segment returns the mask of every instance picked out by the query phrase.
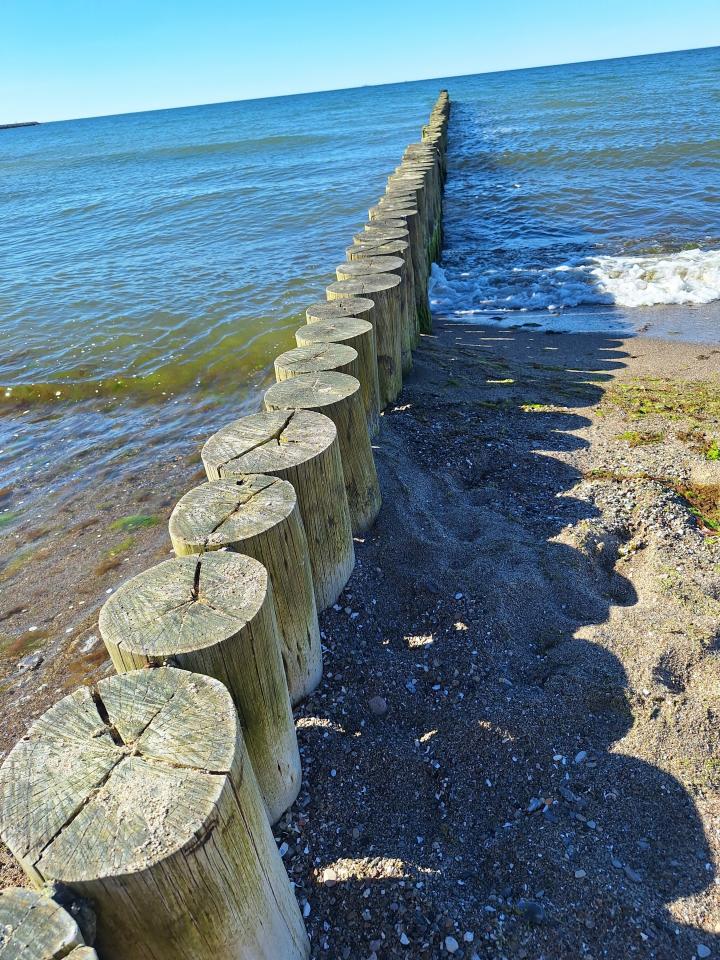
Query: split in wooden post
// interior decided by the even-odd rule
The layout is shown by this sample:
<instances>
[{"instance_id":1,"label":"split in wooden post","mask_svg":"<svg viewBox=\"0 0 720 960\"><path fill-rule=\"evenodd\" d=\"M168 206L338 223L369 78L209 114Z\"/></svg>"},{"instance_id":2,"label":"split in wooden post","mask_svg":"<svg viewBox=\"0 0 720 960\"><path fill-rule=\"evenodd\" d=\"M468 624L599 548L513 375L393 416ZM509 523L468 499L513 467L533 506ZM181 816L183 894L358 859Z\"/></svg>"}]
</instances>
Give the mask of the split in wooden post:
<instances>
[{"instance_id":1,"label":"split in wooden post","mask_svg":"<svg viewBox=\"0 0 720 960\"><path fill-rule=\"evenodd\" d=\"M334 603L347 583L354 566L354 551L349 510L336 425L325 416L309 411L301 410L294 412L268 412L251 415L226 425L206 442L201 453L208 479L237 478L249 473L269 474L290 482L295 489L306 535L318 610L322 611Z\"/></svg>"},{"instance_id":2,"label":"split in wooden post","mask_svg":"<svg viewBox=\"0 0 720 960\"><path fill-rule=\"evenodd\" d=\"M301 783L300 759L283 662L271 584L266 568L253 558L226 551L170 559L125 582L106 602L99 615L100 633L118 673L168 663L220 680L228 688L237 708L247 748L271 823L275 823L296 799Z\"/></svg>"},{"instance_id":3,"label":"split in wooden post","mask_svg":"<svg viewBox=\"0 0 720 960\"><path fill-rule=\"evenodd\" d=\"M300 912L272 834L230 694L217 680L173 668L137 671L101 680L95 688L81 687L38 718L0 767L0 835L34 883L56 880L93 904L97 915L97 951L104 960L306 960L310 951Z\"/></svg>"},{"instance_id":4,"label":"split in wooden post","mask_svg":"<svg viewBox=\"0 0 720 960\"><path fill-rule=\"evenodd\" d=\"M296 705L315 689L322 677L322 653L312 575L306 538L295 491L290 483L273 476L252 474L240 478L209 481L191 490L178 502L170 517L169 531L174 550L179 557L222 549L228 549L252 557L263 565L270 576L281 642L281 651L291 702Z\"/></svg>"}]
</instances>

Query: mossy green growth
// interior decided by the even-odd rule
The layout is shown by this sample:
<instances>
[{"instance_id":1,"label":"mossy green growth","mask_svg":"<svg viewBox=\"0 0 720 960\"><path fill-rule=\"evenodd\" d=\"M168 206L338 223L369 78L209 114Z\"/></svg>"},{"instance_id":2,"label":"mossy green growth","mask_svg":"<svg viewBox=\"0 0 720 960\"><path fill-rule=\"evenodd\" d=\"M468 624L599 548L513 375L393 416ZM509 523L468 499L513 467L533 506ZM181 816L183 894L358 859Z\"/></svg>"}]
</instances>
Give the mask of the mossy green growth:
<instances>
[{"instance_id":1,"label":"mossy green growth","mask_svg":"<svg viewBox=\"0 0 720 960\"><path fill-rule=\"evenodd\" d=\"M627 442L631 447L635 447L654 444L662 442L664 438L662 434L650 432L643 433L635 431L626 431L618 435L617 439Z\"/></svg>"},{"instance_id":2,"label":"mossy green growth","mask_svg":"<svg viewBox=\"0 0 720 960\"><path fill-rule=\"evenodd\" d=\"M7 527L19 516L18 512L9 510L0 514L0 532Z\"/></svg>"},{"instance_id":3,"label":"mossy green growth","mask_svg":"<svg viewBox=\"0 0 720 960\"><path fill-rule=\"evenodd\" d=\"M614 383L608 389L603 400L620 408L633 420L641 419L651 416L657 416L670 420L686 419L694 423L704 423L720 420L720 381L683 381L660 378L637 378L631 381Z\"/></svg>"},{"instance_id":4,"label":"mossy green growth","mask_svg":"<svg viewBox=\"0 0 720 960\"><path fill-rule=\"evenodd\" d=\"M113 531L129 532L148 527L154 526L161 522L161 518L156 515L150 515L136 514L117 519L110 524L110 529Z\"/></svg>"},{"instance_id":5,"label":"mossy green growth","mask_svg":"<svg viewBox=\"0 0 720 960\"><path fill-rule=\"evenodd\" d=\"M105 554L106 557L112 558L129 552L135 543L135 539L132 535L124 538L121 542L107 550Z\"/></svg>"},{"instance_id":6,"label":"mossy green growth","mask_svg":"<svg viewBox=\"0 0 720 960\"><path fill-rule=\"evenodd\" d=\"M715 438L705 452L705 458L709 461L720 461L720 443Z\"/></svg>"}]
</instances>

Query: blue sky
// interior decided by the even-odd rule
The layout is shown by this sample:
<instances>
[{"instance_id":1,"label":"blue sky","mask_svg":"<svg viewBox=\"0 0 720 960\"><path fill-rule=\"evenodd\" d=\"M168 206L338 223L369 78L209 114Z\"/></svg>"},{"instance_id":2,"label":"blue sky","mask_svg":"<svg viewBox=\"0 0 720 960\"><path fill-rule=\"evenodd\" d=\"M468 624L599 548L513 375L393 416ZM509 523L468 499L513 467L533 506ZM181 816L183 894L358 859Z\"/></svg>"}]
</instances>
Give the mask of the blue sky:
<instances>
[{"instance_id":1,"label":"blue sky","mask_svg":"<svg viewBox=\"0 0 720 960\"><path fill-rule=\"evenodd\" d=\"M720 44L720 6L717 0L459 0L331 2L325 0L105 0L0 0L0 123L33 119L51 120L472 73L715 45Z\"/></svg>"}]
</instances>

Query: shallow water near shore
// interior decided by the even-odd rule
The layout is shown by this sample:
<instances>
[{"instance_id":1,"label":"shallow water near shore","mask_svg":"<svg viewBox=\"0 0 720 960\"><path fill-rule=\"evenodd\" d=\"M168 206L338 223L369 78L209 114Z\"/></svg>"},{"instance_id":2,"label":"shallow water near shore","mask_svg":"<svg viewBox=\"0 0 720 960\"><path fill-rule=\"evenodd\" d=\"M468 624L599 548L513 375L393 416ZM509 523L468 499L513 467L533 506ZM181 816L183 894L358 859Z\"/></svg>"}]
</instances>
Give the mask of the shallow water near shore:
<instances>
[{"instance_id":1,"label":"shallow water near shore","mask_svg":"<svg viewBox=\"0 0 720 960\"><path fill-rule=\"evenodd\" d=\"M699 340L717 340L719 238L715 184L720 165L720 144L709 121L717 112L720 50L702 51L57 123L3 132L0 147L4 241L0 320L4 349L0 362L0 531L12 531L25 516L43 520L90 485L141 476L150 463L191 455L222 423L257 407L274 355L291 345L305 305L319 298L407 142L415 139L440 86L446 85L453 99L443 261L432 282L437 314L513 326L650 333Z\"/></svg>"}]
</instances>

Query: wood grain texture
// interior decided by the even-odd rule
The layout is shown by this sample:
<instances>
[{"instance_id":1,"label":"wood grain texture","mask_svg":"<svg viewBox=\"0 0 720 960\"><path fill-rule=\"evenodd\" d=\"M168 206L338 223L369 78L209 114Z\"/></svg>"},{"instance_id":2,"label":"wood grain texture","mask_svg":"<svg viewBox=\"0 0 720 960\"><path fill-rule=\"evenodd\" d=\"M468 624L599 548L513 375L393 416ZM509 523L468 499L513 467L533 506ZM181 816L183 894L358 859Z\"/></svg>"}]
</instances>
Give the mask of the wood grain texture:
<instances>
[{"instance_id":1,"label":"wood grain texture","mask_svg":"<svg viewBox=\"0 0 720 960\"><path fill-rule=\"evenodd\" d=\"M312 576L306 538L294 489L290 483L272 476L253 474L239 478L210 481L192 489L178 503L170 516L169 531L174 550L179 557L223 549L229 549L251 557L263 564L270 576L280 636L282 657L292 705L297 704L316 688L322 674L322 652Z\"/></svg>"},{"instance_id":2,"label":"wood grain texture","mask_svg":"<svg viewBox=\"0 0 720 960\"><path fill-rule=\"evenodd\" d=\"M397 398L402 386L402 327L403 323L402 306L402 280L394 274L380 274L349 280L337 281L326 288L326 294L329 301L334 301L357 297L373 299L375 306L372 316L368 318L375 328L380 396L380 402L383 407Z\"/></svg>"},{"instance_id":3,"label":"wood grain texture","mask_svg":"<svg viewBox=\"0 0 720 960\"><path fill-rule=\"evenodd\" d=\"M353 533L360 534L368 530L375 521L381 505L380 490L366 423L359 382L355 378L335 372L315 375L303 375L271 386L265 394L265 405L267 410L283 410L302 409L320 412L330 418L336 426L350 517Z\"/></svg>"},{"instance_id":4,"label":"wood grain texture","mask_svg":"<svg viewBox=\"0 0 720 960\"><path fill-rule=\"evenodd\" d=\"M307 539L318 611L323 610L335 602L348 581L354 566L354 547L337 430L333 422L323 415L304 411L267 412L248 416L227 425L210 438L203 447L201 456L209 479L236 478L249 473L269 474L290 482L295 489Z\"/></svg>"},{"instance_id":5,"label":"wood grain texture","mask_svg":"<svg viewBox=\"0 0 720 960\"><path fill-rule=\"evenodd\" d=\"M94 904L97 914L97 950L103 960L304 960L310 952L300 913L276 847L230 695L218 680L170 668L132 672L101 681L93 691L84 688L65 698L36 723L0 768L0 783L4 788L19 775L26 777L33 804L3 802L0 830L15 854L18 839L35 881L57 880ZM42 762L51 752L94 755L98 740L106 743L113 760L101 782L90 787L93 777L46 781ZM73 809L50 836L43 828L46 813L53 816L58 807Z\"/></svg>"},{"instance_id":6,"label":"wood grain texture","mask_svg":"<svg viewBox=\"0 0 720 960\"><path fill-rule=\"evenodd\" d=\"M408 240L393 240L384 242L380 240L372 240L368 242L356 242L353 246L346 249L346 257L349 262L369 257L384 256L399 256L404 259L406 273L405 280L409 304L412 305L415 298L415 278L412 251ZM417 346L419 339L419 319L416 308L411 318L412 342L413 349Z\"/></svg>"},{"instance_id":7,"label":"wood grain texture","mask_svg":"<svg viewBox=\"0 0 720 960\"><path fill-rule=\"evenodd\" d=\"M341 301L319 301L309 306L306 310L306 322L310 324L319 321L338 319L345 317L352 317L365 320L372 323L372 319L374 312L374 302L370 299L363 297L354 297Z\"/></svg>"},{"instance_id":8,"label":"wood grain texture","mask_svg":"<svg viewBox=\"0 0 720 960\"><path fill-rule=\"evenodd\" d=\"M271 822L275 823L296 798L301 782L300 758L283 663L271 583L266 568L254 558L233 553L216 552L167 560L124 583L105 603L98 618L101 635L118 673L168 663L220 680L230 691L239 715L249 754Z\"/></svg>"},{"instance_id":9,"label":"wood grain texture","mask_svg":"<svg viewBox=\"0 0 720 960\"><path fill-rule=\"evenodd\" d=\"M0 891L0 960L64 960L69 957L73 960L98 960L95 951L86 945L79 927L71 915L60 905L43 893L27 889L10 888Z\"/></svg>"},{"instance_id":10,"label":"wood grain texture","mask_svg":"<svg viewBox=\"0 0 720 960\"><path fill-rule=\"evenodd\" d=\"M280 382L298 375L333 371L347 374L359 378L358 352L348 345L329 343L317 343L289 350L277 357L274 362L276 380Z\"/></svg>"},{"instance_id":11,"label":"wood grain texture","mask_svg":"<svg viewBox=\"0 0 720 960\"><path fill-rule=\"evenodd\" d=\"M326 343L341 343L351 347L358 353L358 373L369 436L373 438L378 434L380 426L380 417L379 390L375 333L372 324L359 318L348 317L324 321L317 321L300 328L296 331L296 341L300 347Z\"/></svg>"}]
</instances>

